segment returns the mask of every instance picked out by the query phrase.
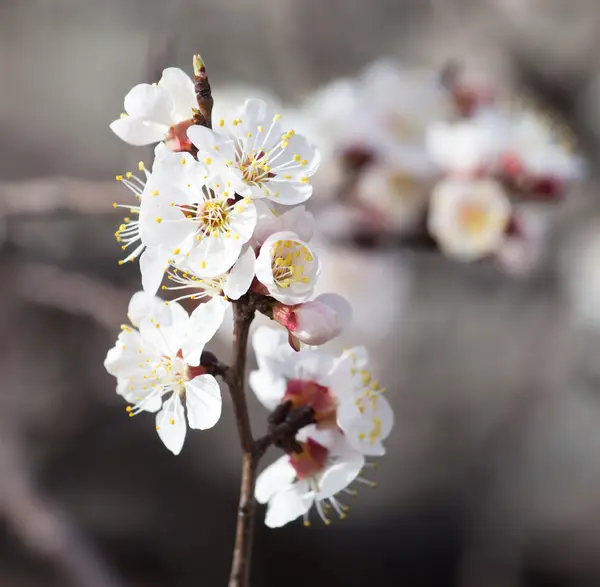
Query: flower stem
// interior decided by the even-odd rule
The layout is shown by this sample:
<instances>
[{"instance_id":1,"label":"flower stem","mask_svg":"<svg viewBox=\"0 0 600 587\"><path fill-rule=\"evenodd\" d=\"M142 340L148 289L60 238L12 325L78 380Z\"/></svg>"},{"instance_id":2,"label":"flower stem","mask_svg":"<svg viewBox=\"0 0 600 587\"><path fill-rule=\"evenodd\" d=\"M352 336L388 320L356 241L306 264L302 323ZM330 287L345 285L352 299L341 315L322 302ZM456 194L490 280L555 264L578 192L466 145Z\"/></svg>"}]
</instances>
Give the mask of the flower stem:
<instances>
[{"instance_id":1,"label":"flower stem","mask_svg":"<svg viewBox=\"0 0 600 587\"><path fill-rule=\"evenodd\" d=\"M245 295L243 298L233 303L234 323L233 346L233 363L226 379L230 390L238 432L243 454L242 475L233 559L229 583L229 587L248 587L256 505L254 498L254 489L256 478L256 472L260 453L255 450L250 423L245 393L246 362L248 338L250 326L255 314L255 307Z\"/></svg>"}]
</instances>

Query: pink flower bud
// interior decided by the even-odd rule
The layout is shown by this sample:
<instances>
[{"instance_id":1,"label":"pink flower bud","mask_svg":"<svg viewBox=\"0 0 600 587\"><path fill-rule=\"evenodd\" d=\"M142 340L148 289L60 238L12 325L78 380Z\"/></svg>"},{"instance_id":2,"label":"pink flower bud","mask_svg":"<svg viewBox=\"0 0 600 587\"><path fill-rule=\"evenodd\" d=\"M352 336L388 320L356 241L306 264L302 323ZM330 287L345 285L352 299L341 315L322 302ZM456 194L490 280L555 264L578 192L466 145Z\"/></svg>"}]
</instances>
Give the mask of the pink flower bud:
<instances>
[{"instance_id":1,"label":"pink flower bud","mask_svg":"<svg viewBox=\"0 0 600 587\"><path fill-rule=\"evenodd\" d=\"M294 338L304 343L312 345L321 345L338 336L351 320L352 312L350 305L345 298L336 294L322 294L313 300L292 306L277 303L273 308L273 319L286 327Z\"/></svg>"}]
</instances>

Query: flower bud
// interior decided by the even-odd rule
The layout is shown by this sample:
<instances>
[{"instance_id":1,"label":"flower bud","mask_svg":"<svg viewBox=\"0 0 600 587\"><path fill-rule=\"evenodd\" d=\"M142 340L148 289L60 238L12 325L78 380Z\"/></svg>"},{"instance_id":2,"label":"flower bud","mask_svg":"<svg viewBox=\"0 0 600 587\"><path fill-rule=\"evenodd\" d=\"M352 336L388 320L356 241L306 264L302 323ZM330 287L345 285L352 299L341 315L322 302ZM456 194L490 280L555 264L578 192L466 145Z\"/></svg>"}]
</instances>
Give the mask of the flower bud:
<instances>
[{"instance_id":1,"label":"flower bud","mask_svg":"<svg viewBox=\"0 0 600 587\"><path fill-rule=\"evenodd\" d=\"M204 62L202 58L199 54L195 54L193 58L193 62L194 76L198 76L205 71L205 66Z\"/></svg>"},{"instance_id":2,"label":"flower bud","mask_svg":"<svg viewBox=\"0 0 600 587\"><path fill-rule=\"evenodd\" d=\"M292 306L288 306L277 303L273 308L273 319L286 327L295 339L310 345L321 345L338 336L351 320L352 312L350 305L345 298L336 294L322 294L313 300Z\"/></svg>"}]
</instances>

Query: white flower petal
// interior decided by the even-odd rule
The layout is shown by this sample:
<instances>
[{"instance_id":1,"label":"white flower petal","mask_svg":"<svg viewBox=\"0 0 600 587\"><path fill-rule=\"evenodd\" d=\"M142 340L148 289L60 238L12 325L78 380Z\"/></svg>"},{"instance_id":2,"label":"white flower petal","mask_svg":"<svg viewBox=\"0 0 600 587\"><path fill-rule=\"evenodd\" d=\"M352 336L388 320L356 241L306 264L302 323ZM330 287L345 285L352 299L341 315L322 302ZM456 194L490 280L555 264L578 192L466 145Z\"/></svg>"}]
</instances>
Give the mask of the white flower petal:
<instances>
[{"instance_id":1,"label":"white flower petal","mask_svg":"<svg viewBox=\"0 0 600 587\"><path fill-rule=\"evenodd\" d=\"M316 493L317 499L326 499L333 496L345 488L354 481L361 471L365 463L364 457L359 453L353 453L340 462L328 467L324 472L319 482L319 488Z\"/></svg>"},{"instance_id":2,"label":"white flower petal","mask_svg":"<svg viewBox=\"0 0 600 587\"><path fill-rule=\"evenodd\" d=\"M246 251L240 256L230 271L225 281L223 288L223 292L229 299L236 300L246 293L250 287L254 278L256 257L252 248L248 247Z\"/></svg>"},{"instance_id":3,"label":"white flower petal","mask_svg":"<svg viewBox=\"0 0 600 587\"><path fill-rule=\"evenodd\" d=\"M272 411L279 405L286 391L286 382L284 378L271 375L267 370L257 370L251 372L249 376L249 383L251 388L260 402L267 410Z\"/></svg>"},{"instance_id":4,"label":"white flower petal","mask_svg":"<svg viewBox=\"0 0 600 587\"><path fill-rule=\"evenodd\" d=\"M306 442L310 439L316 442L329 450L333 448L339 440L340 435L338 430L333 428L326 428L320 429L315 423L302 428L297 434L295 439L299 442Z\"/></svg>"},{"instance_id":5,"label":"white flower petal","mask_svg":"<svg viewBox=\"0 0 600 587\"><path fill-rule=\"evenodd\" d=\"M154 311L157 305L164 306L163 302L155 296L145 291L140 291L133 294L128 307L127 316L132 324L136 326L145 318Z\"/></svg>"},{"instance_id":6,"label":"white flower petal","mask_svg":"<svg viewBox=\"0 0 600 587\"><path fill-rule=\"evenodd\" d=\"M164 160L169 159L174 155L173 151L163 142L159 142L156 146L154 150L154 158L153 169L158 165Z\"/></svg>"},{"instance_id":7,"label":"white flower petal","mask_svg":"<svg viewBox=\"0 0 600 587\"><path fill-rule=\"evenodd\" d=\"M190 320L188 315L181 305L176 302L171 302L167 304L163 303L164 307L169 311L167 316L163 311L156 315L150 315L140 323L140 333L145 340L151 343L165 355L172 358L176 356L184 341L187 328ZM162 319L166 320L162 323L159 321Z\"/></svg>"},{"instance_id":8,"label":"white flower petal","mask_svg":"<svg viewBox=\"0 0 600 587\"><path fill-rule=\"evenodd\" d=\"M308 300L312 295L315 283L320 271L320 262L317 256L304 241L300 240L294 232L288 231L283 231L272 234L263 244L256 262L256 278L267 287L271 296L285 305L291 305Z\"/></svg>"},{"instance_id":9,"label":"white flower petal","mask_svg":"<svg viewBox=\"0 0 600 587\"><path fill-rule=\"evenodd\" d=\"M255 269L256 276L259 281L268 288L273 287L275 283L274 280L272 266L272 257L270 249L270 246L263 245L260 250L258 257L256 258Z\"/></svg>"},{"instance_id":10,"label":"white flower petal","mask_svg":"<svg viewBox=\"0 0 600 587\"><path fill-rule=\"evenodd\" d=\"M181 451L185 438L187 430L187 425L185 419L184 409L179 394L173 394L169 399L164 402L163 409L156 415L156 427L158 435L165 445L173 454L178 455Z\"/></svg>"},{"instance_id":11,"label":"white flower petal","mask_svg":"<svg viewBox=\"0 0 600 587\"><path fill-rule=\"evenodd\" d=\"M136 349L141 347L142 343L142 339L138 331L132 329L130 332L122 332L119 336L114 346L107 353L104 363L105 369L112 375L118 377L127 377L136 370L139 361L129 349L132 348Z\"/></svg>"},{"instance_id":12,"label":"white flower petal","mask_svg":"<svg viewBox=\"0 0 600 587\"><path fill-rule=\"evenodd\" d=\"M206 343L211 340L222 323L224 318L225 312L229 305L221 296L215 296L208 301L200 304L191 314L184 341L182 342L181 349L184 360L189 364L194 366L200 364L200 357Z\"/></svg>"},{"instance_id":13,"label":"white flower petal","mask_svg":"<svg viewBox=\"0 0 600 587\"><path fill-rule=\"evenodd\" d=\"M340 295L330 293L321 295L311 301L302 304L294 310L297 320L297 326L293 331L294 336L304 343L314 345L321 345L338 336L352 320L352 309L348 301Z\"/></svg>"},{"instance_id":14,"label":"white flower petal","mask_svg":"<svg viewBox=\"0 0 600 587\"><path fill-rule=\"evenodd\" d=\"M169 93L166 89L160 87L155 85L145 84L139 84L132 89L125 97L124 105L127 113L130 117L160 124L170 127L174 121L172 117L173 102Z\"/></svg>"},{"instance_id":15,"label":"white flower petal","mask_svg":"<svg viewBox=\"0 0 600 587\"><path fill-rule=\"evenodd\" d=\"M252 237L257 221L257 213L253 202L248 202L242 201L236 205L230 215L230 222L231 230L234 235L238 234L242 243L246 242Z\"/></svg>"},{"instance_id":16,"label":"white flower petal","mask_svg":"<svg viewBox=\"0 0 600 587\"><path fill-rule=\"evenodd\" d=\"M479 168L484 168L492 164L500 152L499 136L496 129L485 123L486 118L478 117L468 120L450 124L442 122L434 122L427 128L426 139L427 147L434 162L445 171L461 173L473 172Z\"/></svg>"},{"instance_id":17,"label":"white flower petal","mask_svg":"<svg viewBox=\"0 0 600 587\"><path fill-rule=\"evenodd\" d=\"M337 424L343 431L348 442L353 448L368 456L381 456L386 453L382 442L391 432L394 422L394 416L392 408L386 398L380 395L368 397L360 401L362 412L350 402L345 402L339 406L337 414Z\"/></svg>"},{"instance_id":18,"label":"white flower petal","mask_svg":"<svg viewBox=\"0 0 600 587\"><path fill-rule=\"evenodd\" d=\"M431 196L428 220L428 229L444 253L460 261L467 262L483 258L494 253L504 240L506 227L511 213L511 204L502 187L494 180L444 180L437 185Z\"/></svg>"},{"instance_id":19,"label":"white flower petal","mask_svg":"<svg viewBox=\"0 0 600 587\"><path fill-rule=\"evenodd\" d=\"M244 103L241 110L241 119L248 119L249 125L254 126L258 123L265 121L266 118L272 118L273 114L264 100L257 98L249 98Z\"/></svg>"},{"instance_id":20,"label":"white flower petal","mask_svg":"<svg viewBox=\"0 0 600 587\"><path fill-rule=\"evenodd\" d=\"M115 120L110 125L111 130L122 140L134 146L142 146L161 141L165 138L169 128L167 125L126 116L126 117Z\"/></svg>"},{"instance_id":21,"label":"white flower petal","mask_svg":"<svg viewBox=\"0 0 600 587\"><path fill-rule=\"evenodd\" d=\"M285 374L288 366L295 353L289 346L287 342L288 338L288 334L286 330L279 328L274 328L266 326L260 326L254 332L252 336L252 343L256 356L257 362L261 370L265 370L275 377L278 377Z\"/></svg>"},{"instance_id":22,"label":"white flower petal","mask_svg":"<svg viewBox=\"0 0 600 587\"><path fill-rule=\"evenodd\" d=\"M142 285L146 294L154 295L157 291L163 279L165 272L169 265L169 251L157 246L155 247L147 247L140 257L140 268L142 279Z\"/></svg>"},{"instance_id":23,"label":"white flower petal","mask_svg":"<svg viewBox=\"0 0 600 587\"><path fill-rule=\"evenodd\" d=\"M325 353L318 349L308 348L305 347L298 352L294 353L294 361L291 367L294 378L313 380L326 385L327 382L325 378L332 369L334 364L334 358L329 353Z\"/></svg>"},{"instance_id":24,"label":"white flower petal","mask_svg":"<svg viewBox=\"0 0 600 587\"><path fill-rule=\"evenodd\" d=\"M144 412L151 413L156 413L161 409L163 404L162 399L162 394L156 393L149 399L143 401L138 409ZM135 393L127 393L121 394L128 402L132 403L140 403L140 397L142 397L137 390Z\"/></svg>"},{"instance_id":25,"label":"white flower petal","mask_svg":"<svg viewBox=\"0 0 600 587\"><path fill-rule=\"evenodd\" d=\"M314 501L313 494L300 491L297 486L301 484L296 484L283 491L276 493L269 502L265 522L268 527L275 528L280 527L294 520L308 512Z\"/></svg>"},{"instance_id":26,"label":"white flower petal","mask_svg":"<svg viewBox=\"0 0 600 587\"><path fill-rule=\"evenodd\" d=\"M200 375L191 380L186 383L186 400L188 421L190 428L204 430L211 428L217 423L221 415L222 405L221 395L219 386L215 378L211 375Z\"/></svg>"},{"instance_id":27,"label":"white flower petal","mask_svg":"<svg viewBox=\"0 0 600 587\"><path fill-rule=\"evenodd\" d=\"M267 184L271 191L266 194L269 199L278 204L285 205L294 205L301 204L308 200L311 196L313 191L313 186L310 184L303 184L298 181L293 183L288 181L283 180L281 181L272 181Z\"/></svg>"},{"instance_id":28,"label":"white flower petal","mask_svg":"<svg viewBox=\"0 0 600 587\"><path fill-rule=\"evenodd\" d=\"M190 77L180 68L172 67L165 69L159 82L158 83L159 87L165 88L169 93L173 102L177 118L176 122L192 118L193 114L192 109L197 107L194 84Z\"/></svg>"},{"instance_id":29,"label":"white flower petal","mask_svg":"<svg viewBox=\"0 0 600 587\"><path fill-rule=\"evenodd\" d=\"M314 215L306 210L304 206L297 206L286 212L280 216L281 228L279 230L295 232L301 240L308 242L312 237L314 233L315 223Z\"/></svg>"},{"instance_id":30,"label":"white flower petal","mask_svg":"<svg viewBox=\"0 0 600 587\"><path fill-rule=\"evenodd\" d=\"M258 503L266 503L272 498L274 494L283 490L292 485L296 477L296 471L290 463L290 459L288 455L284 455L263 470L259 475L256 481L255 490L255 497Z\"/></svg>"},{"instance_id":31,"label":"white flower petal","mask_svg":"<svg viewBox=\"0 0 600 587\"><path fill-rule=\"evenodd\" d=\"M192 251L188 260L189 266L195 274L201 277L213 277L221 275L230 269L238 258L241 251L242 243L236 239L230 238L207 236L201 240L197 246Z\"/></svg>"},{"instance_id":32,"label":"white flower petal","mask_svg":"<svg viewBox=\"0 0 600 587\"><path fill-rule=\"evenodd\" d=\"M192 219L187 219L179 208L171 203L177 203L188 198L187 194L175 186L171 186L164 190L169 193L164 198L160 196L152 196L143 198L140 208L139 223L141 242L147 246L161 246L171 250L177 248L188 236L196 232L196 224ZM157 174L152 174L154 179ZM164 193L161 188L160 193Z\"/></svg>"},{"instance_id":33,"label":"white flower petal","mask_svg":"<svg viewBox=\"0 0 600 587\"><path fill-rule=\"evenodd\" d=\"M349 358L354 362L356 369L362 369L366 367L369 363L369 356L366 347L362 346L356 346L352 347L344 352L344 356Z\"/></svg>"},{"instance_id":34,"label":"white flower petal","mask_svg":"<svg viewBox=\"0 0 600 587\"><path fill-rule=\"evenodd\" d=\"M200 152L208 155L212 158L219 159L221 163L227 160L235 160L235 153L232 141L228 139L223 135L203 126L196 125L190 127L187 131L187 135L190 140L198 150Z\"/></svg>"},{"instance_id":35,"label":"white flower petal","mask_svg":"<svg viewBox=\"0 0 600 587\"><path fill-rule=\"evenodd\" d=\"M254 200L254 204L257 212L257 221L253 235L253 242L257 245L262 245L267 238L273 234L283 230L283 218L288 215L286 213L279 216L274 213L267 201L263 200ZM289 227L285 230L294 230Z\"/></svg>"}]
</instances>

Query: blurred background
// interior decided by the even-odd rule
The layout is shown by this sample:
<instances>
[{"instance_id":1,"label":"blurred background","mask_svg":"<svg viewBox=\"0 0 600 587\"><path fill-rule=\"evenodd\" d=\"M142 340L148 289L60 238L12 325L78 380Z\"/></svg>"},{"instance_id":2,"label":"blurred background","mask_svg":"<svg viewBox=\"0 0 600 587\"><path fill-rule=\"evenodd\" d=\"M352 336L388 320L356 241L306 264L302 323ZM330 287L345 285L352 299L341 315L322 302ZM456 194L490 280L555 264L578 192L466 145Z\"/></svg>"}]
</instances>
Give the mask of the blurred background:
<instances>
[{"instance_id":1,"label":"blurred background","mask_svg":"<svg viewBox=\"0 0 600 587\"><path fill-rule=\"evenodd\" d=\"M232 84L253 86L290 105L302 103L316 88L340 76L354 76L380 56L439 70L455 60L516 95L526 93L573 130L588 162L588 177L553 209L548 253L534 273L515 279L489 264L460 265L433 252L322 240L327 289L348 295L355 307L357 321L340 343L367 345L396 412L396 427L374 477L379 487L362 492L346 521L307 530L298 522L278 531L264 528L259 510L252 585L400 585L408 587L594 587L600 585L600 211L595 163L600 149L600 7L597 0L224 0L103 0L2 0L0 7L0 292L0 585L10 587L224 586L228 576L237 503L240 456L232 415L226 410L216 429L190 436L181 455L175 459L155 436L149 416L129 419L102 362L124 318L129 297L140 286L137 265L117 266L122 255L112 236L120 220L110 205L129 196L113 177L151 159L152 149L135 149L116 139L107 126L121 112L123 96L135 83L156 81L164 67L177 65L191 73L191 55L200 52L206 61L216 100ZM266 428L265 413L252 397L252 414L256 432ZM226 359L226 331L212 349ZM368 267L363 278L350 279L357 267Z\"/></svg>"}]
</instances>

